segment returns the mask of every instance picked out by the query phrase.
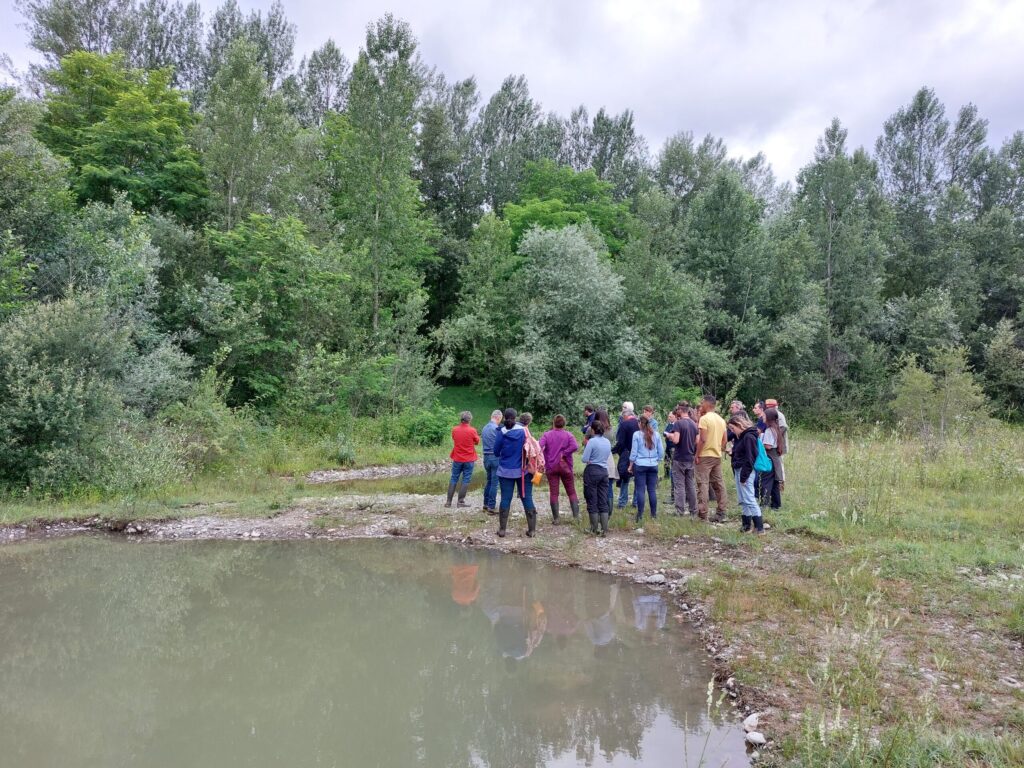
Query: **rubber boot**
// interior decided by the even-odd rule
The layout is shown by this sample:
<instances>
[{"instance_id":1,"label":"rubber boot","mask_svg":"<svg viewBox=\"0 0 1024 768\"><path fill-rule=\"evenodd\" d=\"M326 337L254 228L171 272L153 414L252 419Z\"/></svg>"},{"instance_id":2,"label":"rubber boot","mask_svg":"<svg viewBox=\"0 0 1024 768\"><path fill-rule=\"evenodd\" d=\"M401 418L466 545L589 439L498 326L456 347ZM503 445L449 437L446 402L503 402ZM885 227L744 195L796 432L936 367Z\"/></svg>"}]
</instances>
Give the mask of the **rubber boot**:
<instances>
[{"instance_id":1,"label":"rubber boot","mask_svg":"<svg viewBox=\"0 0 1024 768\"><path fill-rule=\"evenodd\" d=\"M468 490L468 483L461 486L458 491L458 499L457 506L460 508L465 508L469 506L465 501Z\"/></svg>"},{"instance_id":2,"label":"rubber boot","mask_svg":"<svg viewBox=\"0 0 1024 768\"><path fill-rule=\"evenodd\" d=\"M601 532L600 534L602 537L606 535L608 531L609 513L602 513L599 515L601 527Z\"/></svg>"},{"instance_id":3,"label":"rubber boot","mask_svg":"<svg viewBox=\"0 0 1024 768\"><path fill-rule=\"evenodd\" d=\"M590 525L590 530L592 534L597 535L599 532L599 515L596 513L589 513Z\"/></svg>"},{"instance_id":4,"label":"rubber boot","mask_svg":"<svg viewBox=\"0 0 1024 768\"><path fill-rule=\"evenodd\" d=\"M754 529L756 534L764 534L764 527L763 516L759 516L753 517Z\"/></svg>"},{"instance_id":5,"label":"rubber boot","mask_svg":"<svg viewBox=\"0 0 1024 768\"><path fill-rule=\"evenodd\" d=\"M572 516L574 520L579 519L580 515L580 506L578 500L570 500L570 505L572 512Z\"/></svg>"},{"instance_id":6,"label":"rubber boot","mask_svg":"<svg viewBox=\"0 0 1024 768\"><path fill-rule=\"evenodd\" d=\"M560 525L559 513L559 503L557 500L550 503L553 525Z\"/></svg>"},{"instance_id":7,"label":"rubber boot","mask_svg":"<svg viewBox=\"0 0 1024 768\"><path fill-rule=\"evenodd\" d=\"M455 493L457 487L457 483L450 483L447 492L447 499L445 505L446 508L450 508L452 505L452 500Z\"/></svg>"},{"instance_id":8,"label":"rubber boot","mask_svg":"<svg viewBox=\"0 0 1024 768\"><path fill-rule=\"evenodd\" d=\"M528 525L526 535L529 537L533 537L536 531L537 515L536 509L531 511L526 511L527 525Z\"/></svg>"},{"instance_id":9,"label":"rubber boot","mask_svg":"<svg viewBox=\"0 0 1024 768\"><path fill-rule=\"evenodd\" d=\"M749 532L751 529L751 523L752 521L751 516L743 515L742 518L742 523L741 532Z\"/></svg>"},{"instance_id":10,"label":"rubber boot","mask_svg":"<svg viewBox=\"0 0 1024 768\"><path fill-rule=\"evenodd\" d=\"M496 535L500 537L504 538L506 534L507 522L510 514L510 510L503 509L499 509L499 528Z\"/></svg>"}]
</instances>

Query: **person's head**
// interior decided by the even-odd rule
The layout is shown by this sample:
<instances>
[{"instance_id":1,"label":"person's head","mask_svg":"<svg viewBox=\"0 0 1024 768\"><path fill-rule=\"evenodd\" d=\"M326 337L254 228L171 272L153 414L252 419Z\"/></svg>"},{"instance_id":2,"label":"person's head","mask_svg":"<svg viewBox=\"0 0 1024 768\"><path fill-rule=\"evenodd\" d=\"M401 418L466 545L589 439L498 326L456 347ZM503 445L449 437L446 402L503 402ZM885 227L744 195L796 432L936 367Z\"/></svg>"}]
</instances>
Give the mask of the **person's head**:
<instances>
[{"instance_id":1,"label":"person's head","mask_svg":"<svg viewBox=\"0 0 1024 768\"><path fill-rule=\"evenodd\" d=\"M584 415L588 417L595 412L595 408L592 404L588 404L584 406Z\"/></svg>"},{"instance_id":2,"label":"person's head","mask_svg":"<svg viewBox=\"0 0 1024 768\"><path fill-rule=\"evenodd\" d=\"M566 424L566 420L564 416L558 413L553 420L553 427L556 429L564 429Z\"/></svg>"},{"instance_id":3,"label":"person's head","mask_svg":"<svg viewBox=\"0 0 1024 768\"><path fill-rule=\"evenodd\" d=\"M668 412L667 419L668 423L673 423L677 420L677 416L674 410Z\"/></svg>"},{"instance_id":4,"label":"person's head","mask_svg":"<svg viewBox=\"0 0 1024 768\"><path fill-rule=\"evenodd\" d=\"M745 413L738 413L731 416L727 423L729 428L734 434L739 435L743 433L747 429L751 428L753 425L752 423Z\"/></svg>"},{"instance_id":5,"label":"person's head","mask_svg":"<svg viewBox=\"0 0 1024 768\"><path fill-rule=\"evenodd\" d=\"M532 422L533 418L531 413L527 412L523 412L519 417L519 423L524 426L529 426Z\"/></svg>"},{"instance_id":6,"label":"person's head","mask_svg":"<svg viewBox=\"0 0 1024 768\"><path fill-rule=\"evenodd\" d=\"M763 419L765 407L764 401L757 401L753 407L753 411L756 416Z\"/></svg>"},{"instance_id":7,"label":"person's head","mask_svg":"<svg viewBox=\"0 0 1024 768\"><path fill-rule=\"evenodd\" d=\"M779 416L777 408L769 407L764 410L764 419L767 426L777 428L779 424Z\"/></svg>"},{"instance_id":8,"label":"person's head","mask_svg":"<svg viewBox=\"0 0 1024 768\"><path fill-rule=\"evenodd\" d=\"M676 409L681 408L688 411L690 407L690 403L686 400L682 400L677 403Z\"/></svg>"},{"instance_id":9,"label":"person's head","mask_svg":"<svg viewBox=\"0 0 1024 768\"><path fill-rule=\"evenodd\" d=\"M680 404L674 409L673 414L677 419L682 418L688 418L689 414L689 408Z\"/></svg>"},{"instance_id":10,"label":"person's head","mask_svg":"<svg viewBox=\"0 0 1024 768\"><path fill-rule=\"evenodd\" d=\"M504 412L504 425L507 429L511 429L515 426L518 414L514 408L507 408Z\"/></svg>"},{"instance_id":11,"label":"person's head","mask_svg":"<svg viewBox=\"0 0 1024 768\"><path fill-rule=\"evenodd\" d=\"M589 428L593 436L603 436L605 432L605 424L598 418L596 418Z\"/></svg>"},{"instance_id":12,"label":"person's head","mask_svg":"<svg viewBox=\"0 0 1024 768\"><path fill-rule=\"evenodd\" d=\"M604 408L599 408L596 412L595 423L600 422L603 428L604 432L609 432L611 425L608 410Z\"/></svg>"},{"instance_id":13,"label":"person's head","mask_svg":"<svg viewBox=\"0 0 1024 768\"><path fill-rule=\"evenodd\" d=\"M623 416L627 416L635 414L635 408L633 402L629 401L623 401L621 412Z\"/></svg>"},{"instance_id":14,"label":"person's head","mask_svg":"<svg viewBox=\"0 0 1024 768\"><path fill-rule=\"evenodd\" d=\"M700 410L702 415L710 412L714 410L717 402L716 398L712 395L706 395L701 399Z\"/></svg>"},{"instance_id":15,"label":"person's head","mask_svg":"<svg viewBox=\"0 0 1024 768\"><path fill-rule=\"evenodd\" d=\"M732 400L729 407L731 414L735 414L745 412L746 409L744 404L739 400Z\"/></svg>"},{"instance_id":16,"label":"person's head","mask_svg":"<svg viewBox=\"0 0 1024 768\"><path fill-rule=\"evenodd\" d=\"M778 402L775 398L770 398L765 401L765 408L773 408L778 409Z\"/></svg>"},{"instance_id":17,"label":"person's head","mask_svg":"<svg viewBox=\"0 0 1024 768\"><path fill-rule=\"evenodd\" d=\"M503 414L501 410L493 410L490 416L490 420L496 424L501 422L503 418Z\"/></svg>"},{"instance_id":18,"label":"person's head","mask_svg":"<svg viewBox=\"0 0 1024 768\"><path fill-rule=\"evenodd\" d=\"M688 410L689 417L694 423L698 423L701 414L698 409L691 406Z\"/></svg>"},{"instance_id":19,"label":"person's head","mask_svg":"<svg viewBox=\"0 0 1024 768\"><path fill-rule=\"evenodd\" d=\"M654 407L651 405L645 405L642 410L643 415L647 416L649 419L653 418L654 412Z\"/></svg>"},{"instance_id":20,"label":"person's head","mask_svg":"<svg viewBox=\"0 0 1024 768\"><path fill-rule=\"evenodd\" d=\"M652 449L654 446L654 440L650 417L645 413L639 417L639 428L643 435L645 444L648 449Z\"/></svg>"},{"instance_id":21,"label":"person's head","mask_svg":"<svg viewBox=\"0 0 1024 768\"><path fill-rule=\"evenodd\" d=\"M460 422L463 424L470 424L472 420L472 413L469 411L464 411L460 413Z\"/></svg>"}]
</instances>

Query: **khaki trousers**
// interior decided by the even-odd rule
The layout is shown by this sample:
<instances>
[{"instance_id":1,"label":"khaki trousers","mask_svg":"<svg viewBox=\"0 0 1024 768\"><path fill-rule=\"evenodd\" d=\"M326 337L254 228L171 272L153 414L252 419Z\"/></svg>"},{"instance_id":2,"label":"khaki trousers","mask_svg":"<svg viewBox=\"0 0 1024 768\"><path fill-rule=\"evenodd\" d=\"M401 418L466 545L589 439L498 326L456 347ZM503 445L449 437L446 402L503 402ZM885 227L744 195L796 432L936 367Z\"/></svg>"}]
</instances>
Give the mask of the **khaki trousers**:
<instances>
[{"instance_id":1,"label":"khaki trousers","mask_svg":"<svg viewBox=\"0 0 1024 768\"><path fill-rule=\"evenodd\" d=\"M701 519L707 519L708 510L709 487L713 488L716 496L717 510L717 518L724 519L726 511L726 493L722 471L722 461L720 457L707 456L696 459L697 490L698 502L698 514Z\"/></svg>"}]
</instances>

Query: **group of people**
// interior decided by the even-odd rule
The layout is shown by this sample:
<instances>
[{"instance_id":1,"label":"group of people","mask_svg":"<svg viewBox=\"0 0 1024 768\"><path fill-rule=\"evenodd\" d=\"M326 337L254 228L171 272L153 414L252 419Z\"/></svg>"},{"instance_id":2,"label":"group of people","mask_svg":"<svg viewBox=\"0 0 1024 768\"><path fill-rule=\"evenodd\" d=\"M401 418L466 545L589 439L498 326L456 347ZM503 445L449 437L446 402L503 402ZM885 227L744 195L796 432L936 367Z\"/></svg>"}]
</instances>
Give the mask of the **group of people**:
<instances>
[{"instance_id":1,"label":"group of people","mask_svg":"<svg viewBox=\"0 0 1024 768\"><path fill-rule=\"evenodd\" d=\"M665 462L675 513L709 520L709 503L715 501L716 510L711 522L725 522L728 499L722 471L723 456L729 456L744 530L764 533L764 508L779 509L785 484L784 456L788 451L788 425L775 400L759 401L753 408L755 422L738 399L731 402L727 420L716 412L717 399L709 394L695 405L682 401L667 415L667 425L662 432L652 406L644 406L638 416L632 402L623 402L612 441L612 427L607 409L586 405L582 427L583 492L592 533L606 535L614 499L614 487L619 487L617 507L635 506L635 524L641 525L646 511L657 519L659 468ZM553 427L536 440L530 430L533 415L511 409L493 411L487 425L478 433L472 426L472 414L465 410L453 430L452 471L445 504L463 507L480 446L487 478L484 489L483 510L499 517L498 537L505 537L513 497L521 498L527 522L526 536L535 536L538 517L532 489L547 477L552 523L560 524L560 487L564 487L574 520L581 516L573 460L581 445L561 414L554 416ZM633 497L628 491L633 481Z\"/></svg>"}]
</instances>

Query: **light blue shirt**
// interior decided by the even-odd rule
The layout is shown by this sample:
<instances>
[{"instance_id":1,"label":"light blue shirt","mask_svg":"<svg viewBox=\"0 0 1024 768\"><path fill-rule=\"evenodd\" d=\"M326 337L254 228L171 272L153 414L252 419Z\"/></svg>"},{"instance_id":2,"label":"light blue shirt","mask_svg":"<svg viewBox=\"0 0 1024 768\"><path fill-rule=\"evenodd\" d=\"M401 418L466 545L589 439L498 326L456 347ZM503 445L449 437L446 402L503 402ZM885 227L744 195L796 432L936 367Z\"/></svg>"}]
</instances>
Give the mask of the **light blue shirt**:
<instances>
[{"instance_id":1,"label":"light blue shirt","mask_svg":"<svg viewBox=\"0 0 1024 768\"><path fill-rule=\"evenodd\" d=\"M657 432L653 432L653 448L647 448L644 438L643 432L638 430L633 436L630 457L630 462L636 466L651 467L656 467L664 457L665 448L661 435Z\"/></svg>"},{"instance_id":2,"label":"light blue shirt","mask_svg":"<svg viewBox=\"0 0 1024 768\"><path fill-rule=\"evenodd\" d=\"M601 466L606 466L611 452L611 445L609 440L603 436L594 436L589 439L584 449L581 461L585 464L593 464Z\"/></svg>"}]
</instances>

